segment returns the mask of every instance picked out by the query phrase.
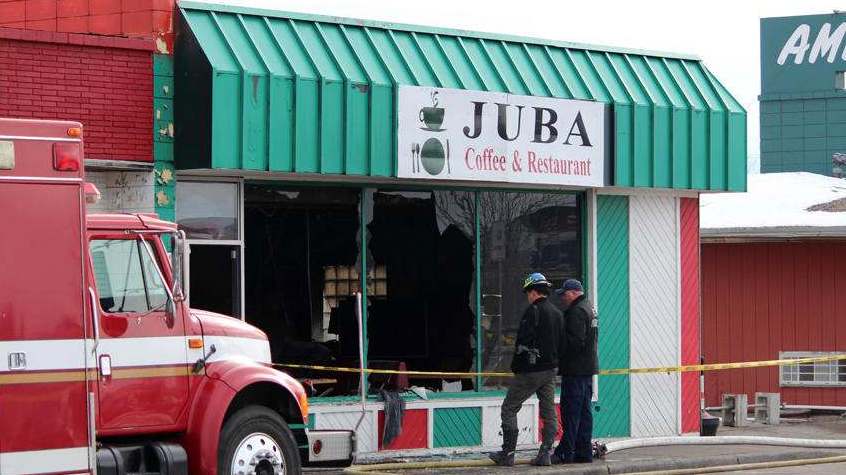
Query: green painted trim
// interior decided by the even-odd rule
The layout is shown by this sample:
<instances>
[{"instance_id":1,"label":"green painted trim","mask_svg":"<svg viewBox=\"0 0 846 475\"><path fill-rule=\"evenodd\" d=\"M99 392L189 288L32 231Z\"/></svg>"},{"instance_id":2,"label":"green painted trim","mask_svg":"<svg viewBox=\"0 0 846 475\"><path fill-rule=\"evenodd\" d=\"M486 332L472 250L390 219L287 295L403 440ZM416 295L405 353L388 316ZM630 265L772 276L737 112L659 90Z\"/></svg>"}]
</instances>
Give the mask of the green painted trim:
<instances>
[{"instance_id":1,"label":"green painted trim","mask_svg":"<svg viewBox=\"0 0 846 475\"><path fill-rule=\"evenodd\" d=\"M467 447L478 446L482 444L482 407L458 407L456 408L435 408L432 412L432 435L434 448L459 447Z\"/></svg>"},{"instance_id":2,"label":"green painted trim","mask_svg":"<svg viewBox=\"0 0 846 475\"><path fill-rule=\"evenodd\" d=\"M166 77L174 77L174 67L173 56L166 54L153 54L153 72L155 76Z\"/></svg>"},{"instance_id":3,"label":"green painted trim","mask_svg":"<svg viewBox=\"0 0 846 475\"><path fill-rule=\"evenodd\" d=\"M313 407L315 406L328 405L348 404L352 404L360 402L360 396L317 396L309 399L309 405ZM376 397L374 396L368 396L368 402L376 402Z\"/></svg>"},{"instance_id":4,"label":"green painted trim","mask_svg":"<svg viewBox=\"0 0 846 475\"><path fill-rule=\"evenodd\" d=\"M294 430L299 429L305 429L314 430L316 421L316 416L314 413L310 413L308 417L308 422L305 424L288 424L289 428Z\"/></svg>"},{"instance_id":5,"label":"green painted trim","mask_svg":"<svg viewBox=\"0 0 846 475\"><path fill-rule=\"evenodd\" d=\"M455 400L478 399L503 399L506 394L506 390L493 390L489 391L467 391L451 393L435 392L428 392L427 396L429 400ZM360 396L329 396L327 397L315 397L309 399L310 405L354 404L360 402ZM415 401L419 402L424 401L414 393L406 392L400 396L406 401ZM367 401L371 403L380 402L378 395L367 395Z\"/></svg>"},{"instance_id":6,"label":"green painted trim","mask_svg":"<svg viewBox=\"0 0 846 475\"><path fill-rule=\"evenodd\" d=\"M162 220L175 221L176 178L173 151L173 138L161 132L171 130L174 119L173 114L174 103L173 70L174 61L172 56L161 54L153 54L153 115L152 119L153 133L154 193L152 197L155 212ZM170 245L169 239L167 245Z\"/></svg>"},{"instance_id":7,"label":"green painted trim","mask_svg":"<svg viewBox=\"0 0 846 475\"><path fill-rule=\"evenodd\" d=\"M474 216L475 238L475 275L476 279L475 294L476 322L476 371L480 373L483 371L482 352L482 324L481 289L482 285L481 270L481 227L479 210L480 202L480 196L478 191L474 193ZM475 387L477 390L482 387L482 375L477 375L475 379Z\"/></svg>"},{"instance_id":8,"label":"green painted trim","mask_svg":"<svg viewBox=\"0 0 846 475\"><path fill-rule=\"evenodd\" d=\"M361 268L360 272L361 284L361 328L363 349L362 350L363 359L361 366L368 369L368 357L369 341L367 333L367 225L365 213L366 199L366 189L362 189L360 193L360 228L359 233L361 249L360 248ZM364 377L365 395L369 390L369 378Z\"/></svg>"},{"instance_id":9,"label":"green painted trim","mask_svg":"<svg viewBox=\"0 0 846 475\"><path fill-rule=\"evenodd\" d=\"M430 393L428 396L430 400L459 399L486 399L484 398L500 399L505 397L506 391L504 390L491 390L489 391L467 391L451 393Z\"/></svg>"},{"instance_id":10,"label":"green painted trim","mask_svg":"<svg viewBox=\"0 0 846 475\"><path fill-rule=\"evenodd\" d=\"M369 20L293 12L247 7L190 1L180 1L178 5L181 10L198 10L262 16L295 20L338 24L343 25L401 31L412 33L424 33L438 35L445 35L486 40L521 43L614 53L673 58L699 61L700 57L692 54L656 51L632 48L607 46L512 35L480 32L465 30Z\"/></svg>"},{"instance_id":11,"label":"green painted trim","mask_svg":"<svg viewBox=\"0 0 846 475\"><path fill-rule=\"evenodd\" d=\"M597 253L599 332L599 359L601 368L630 368L630 342L629 281L629 220L628 197L599 195L597 199ZM602 403L595 405L596 414L594 432L595 437L629 437L631 424L630 403L630 376L599 376L599 397Z\"/></svg>"}]
</instances>

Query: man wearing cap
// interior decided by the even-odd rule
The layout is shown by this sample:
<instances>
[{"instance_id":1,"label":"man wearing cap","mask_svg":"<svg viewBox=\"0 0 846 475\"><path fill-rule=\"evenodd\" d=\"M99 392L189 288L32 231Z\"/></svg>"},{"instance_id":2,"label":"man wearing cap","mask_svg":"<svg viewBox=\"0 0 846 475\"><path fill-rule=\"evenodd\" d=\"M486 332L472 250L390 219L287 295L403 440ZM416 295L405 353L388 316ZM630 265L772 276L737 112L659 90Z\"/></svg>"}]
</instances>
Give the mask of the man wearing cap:
<instances>
[{"instance_id":1,"label":"man wearing cap","mask_svg":"<svg viewBox=\"0 0 846 475\"><path fill-rule=\"evenodd\" d=\"M563 423L563 436L552 457L552 463L591 463L593 459L591 438L593 425L591 405L593 376L598 373L597 338L597 319L591 302L586 298L582 283L575 279L567 279L561 288L556 290L566 308L564 315L563 328L559 345L559 373L562 377L561 412Z\"/></svg>"},{"instance_id":2,"label":"man wearing cap","mask_svg":"<svg viewBox=\"0 0 846 475\"><path fill-rule=\"evenodd\" d=\"M513 466L519 430L517 420L517 415L523 403L535 393L539 399L540 415L544 424L542 444L536 458L532 461L533 465L550 465L552 448L554 444L558 425L554 401L555 380L559 360L558 347L562 330L562 313L547 299L552 285L541 273L533 273L526 278L523 285L523 290L527 297L529 304L522 317L515 344L515 350L511 367L514 375L501 408L503 443L501 451L489 456L498 466Z\"/></svg>"}]
</instances>

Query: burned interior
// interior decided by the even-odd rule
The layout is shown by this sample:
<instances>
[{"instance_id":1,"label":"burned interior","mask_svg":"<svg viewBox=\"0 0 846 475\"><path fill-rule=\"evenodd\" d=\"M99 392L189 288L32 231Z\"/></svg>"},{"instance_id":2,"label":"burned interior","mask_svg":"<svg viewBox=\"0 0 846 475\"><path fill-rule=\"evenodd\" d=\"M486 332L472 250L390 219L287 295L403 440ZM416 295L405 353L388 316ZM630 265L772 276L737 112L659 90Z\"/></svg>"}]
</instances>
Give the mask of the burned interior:
<instances>
[{"instance_id":1,"label":"burned interior","mask_svg":"<svg viewBox=\"0 0 846 475\"><path fill-rule=\"evenodd\" d=\"M190 267L195 274L191 305L221 311L243 298L245 320L269 334L273 362L355 368L360 365L357 296L360 292L367 367L440 372L508 371L519 317L526 300L518 285L525 273L540 267L556 282L582 275L582 221L579 195L438 189L415 189L297 186L281 183L256 182L243 185L243 247L232 248L233 260L226 261L215 248L199 243ZM390 377L374 374L369 377L371 391L419 386L438 391L470 391L501 386L501 378L451 377ZM355 394L359 388L358 374L292 368L293 375L308 382L315 396L339 396ZM243 296L236 286L228 287L238 276L238 259L243 259ZM202 218L187 222L196 229L202 228Z\"/></svg>"}]
</instances>

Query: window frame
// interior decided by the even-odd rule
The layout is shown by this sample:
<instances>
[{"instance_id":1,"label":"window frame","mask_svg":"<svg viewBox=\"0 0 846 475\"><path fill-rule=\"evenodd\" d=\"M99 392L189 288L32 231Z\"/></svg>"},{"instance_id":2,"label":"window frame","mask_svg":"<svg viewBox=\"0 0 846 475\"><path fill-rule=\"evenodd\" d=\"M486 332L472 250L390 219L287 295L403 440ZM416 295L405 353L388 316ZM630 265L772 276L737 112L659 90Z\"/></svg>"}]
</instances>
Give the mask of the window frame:
<instances>
[{"instance_id":1,"label":"window frame","mask_svg":"<svg viewBox=\"0 0 846 475\"><path fill-rule=\"evenodd\" d=\"M575 195L580 213L581 278L591 299L596 303L595 290L597 285L596 262L596 190L591 188L509 184L501 183L462 183L408 182L393 179L366 181L358 179L326 181L324 177L310 177L278 175L273 177L237 176L222 174L206 174L196 171L178 172L177 182L218 182L238 184L238 241L220 241L188 238L188 244L240 246L240 281L241 319L245 320L245 267L244 260L245 239L244 222L245 190L248 184L272 184L291 189L324 188L354 188L361 192L359 206L361 259L363 263L360 273L362 298L366 300L368 296L366 277L369 271L366 264L368 254L366 237L365 194L370 190L421 192L438 191L456 191L473 193L475 202L474 230L475 242L475 297L471 297L476 315L475 368L478 372L484 371L481 365L482 340L481 335L481 314L484 307L481 291L481 257L480 194L486 192L504 192ZM476 376L475 390L462 392L463 397L486 397L504 394L503 390L483 385L481 376ZM369 340L367 329L367 306L363 305L362 312L364 349L364 364L367 365ZM599 399L598 386L594 386L594 402Z\"/></svg>"},{"instance_id":2,"label":"window frame","mask_svg":"<svg viewBox=\"0 0 846 475\"><path fill-rule=\"evenodd\" d=\"M242 244L244 240L244 200L245 184L243 180L220 177L187 176L177 180L176 186L183 185L234 185L235 189L234 197L235 201L235 231L236 235L230 239L202 238L193 236L186 234L189 243L193 243L213 245L231 245L238 246ZM175 210L174 221L179 226L179 201L177 200Z\"/></svg>"},{"instance_id":3,"label":"window frame","mask_svg":"<svg viewBox=\"0 0 846 475\"><path fill-rule=\"evenodd\" d=\"M238 299L237 306L239 310L238 315L233 317L246 322L245 284L246 280L245 271L245 235L244 222L245 214L245 189L248 182L241 177L196 174L191 172L178 172L176 186L183 182L204 183L221 183L237 185L237 214L236 218L237 224L237 240L193 239L186 234L187 244L227 246L237 248L238 258L237 293L234 297ZM175 214L173 220L178 226L178 217L179 203L178 200L175 204ZM190 272L185 278L190 284ZM186 293L190 289L183 289Z\"/></svg>"},{"instance_id":4,"label":"window frame","mask_svg":"<svg viewBox=\"0 0 846 475\"><path fill-rule=\"evenodd\" d=\"M846 361L840 360L802 364L783 365L779 367L779 387L846 387ZM779 359L793 359L815 357L834 356L842 352L808 351L783 351L779 353ZM807 366L812 366L812 372L813 380L809 381L802 381L801 378L803 374L802 369ZM823 374L833 375L834 380L824 381L816 377ZM841 374L844 378L844 381L840 381ZM795 374L795 378L791 375Z\"/></svg>"},{"instance_id":5,"label":"window frame","mask_svg":"<svg viewBox=\"0 0 846 475\"><path fill-rule=\"evenodd\" d=\"M162 288L167 299L171 299L169 288L172 278L162 266L160 250L158 245L139 235L93 235L88 238L88 252L90 256L91 274L93 287L96 291L99 310L103 315L118 316L131 316L139 318L165 311L165 307L155 310L151 303L148 271L145 267L142 255L148 255L140 246L148 246L155 259L153 265L159 266L159 272L155 272L155 278L162 280ZM144 297L147 309L143 311L126 311L114 312L103 308L101 288L97 279L91 246L94 241L128 241L133 243L138 254L136 258L144 287Z\"/></svg>"}]
</instances>

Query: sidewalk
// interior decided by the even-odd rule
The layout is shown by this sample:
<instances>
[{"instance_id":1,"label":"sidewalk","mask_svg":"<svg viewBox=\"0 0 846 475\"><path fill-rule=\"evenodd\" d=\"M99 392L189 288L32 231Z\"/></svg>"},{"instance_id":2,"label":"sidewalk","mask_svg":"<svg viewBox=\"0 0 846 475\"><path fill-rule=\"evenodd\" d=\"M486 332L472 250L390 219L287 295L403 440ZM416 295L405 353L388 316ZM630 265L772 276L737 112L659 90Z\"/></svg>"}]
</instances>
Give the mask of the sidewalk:
<instances>
[{"instance_id":1,"label":"sidewalk","mask_svg":"<svg viewBox=\"0 0 846 475\"><path fill-rule=\"evenodd\" d=\"M608 454L605 458L588 465L537 467L522 465L511 468L484 467L416 470L409 470L400 472L407 475L427 473L464 474L505 473L537 474L554 473L579 474L614 474L704 467L846 455L846 450L832 450L742 445L724 445L720 446L676 446L633 449ZM846 439L846 420L838 416L817 416L806 422L784 422L777 426L753 424L744 428L721 427L717 435L747 435L794 438L827 439ZM410 458L387 460L391 462L410 461L478 460L484 458L484 454L477 453L451 456L430 457L426 459ZM535 451L520 451L517 459L528 459L534 456Z\"/></svg>"}]
</instances>

